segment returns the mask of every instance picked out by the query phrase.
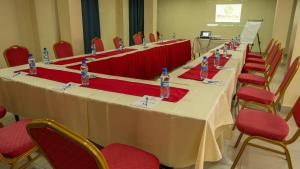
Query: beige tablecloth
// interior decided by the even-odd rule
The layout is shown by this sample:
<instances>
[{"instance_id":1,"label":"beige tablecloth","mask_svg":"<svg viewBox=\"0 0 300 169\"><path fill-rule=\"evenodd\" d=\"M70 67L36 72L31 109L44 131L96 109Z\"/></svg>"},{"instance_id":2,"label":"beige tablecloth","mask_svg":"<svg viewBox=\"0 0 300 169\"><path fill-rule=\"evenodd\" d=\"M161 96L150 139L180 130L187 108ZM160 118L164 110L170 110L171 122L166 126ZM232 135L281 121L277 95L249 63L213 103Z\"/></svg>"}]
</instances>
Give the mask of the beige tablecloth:
<instances>
[{"instance_id":1,"label":"beige tablecloth","mask_svg":"<svg viewBox=\"0 0 300 169\"><path fill-rule=\"evenodd\" d=\"M230 133L229 125L233 123L232 117L230 109L231 105L231 99L235 89L236 81L238 75L241 70L244 59L245 45L240 45L240 51L232 51L233 57L226 65L228 69L220 71L213 79L224 80L224 85L220 86L203 84L199 81L177 78L177 76L188 70L181 67L170 73L171 81L171 86L188 89L190 91L183 99L176 103L168 102L160 102L156 107L149 109L138 108L133 105L140 97L92 89L78 87L70 88L64 91L56 90L63 83L22 75L14 76L13 71L28 67L27 65L0 70L0 104L6 106L9 111L30 118L50 118L54 119L95 142L101 145L105 145L116 142L128 144L145 150L152 153L157 156L162 164L177 168L182 168L196 164L196 169L202 169L204 161L216 161L222 159L221 149L217 142L218 138L223 138L225 133ZM159 81L150 81L96 74L100 77L110 78L158 85ZM63 67L38 63L38 66L75 72L79 72L74 70L70 70ZM194 67L201 61L198 59L187 64Z\"/></svg>"}]
</instances>

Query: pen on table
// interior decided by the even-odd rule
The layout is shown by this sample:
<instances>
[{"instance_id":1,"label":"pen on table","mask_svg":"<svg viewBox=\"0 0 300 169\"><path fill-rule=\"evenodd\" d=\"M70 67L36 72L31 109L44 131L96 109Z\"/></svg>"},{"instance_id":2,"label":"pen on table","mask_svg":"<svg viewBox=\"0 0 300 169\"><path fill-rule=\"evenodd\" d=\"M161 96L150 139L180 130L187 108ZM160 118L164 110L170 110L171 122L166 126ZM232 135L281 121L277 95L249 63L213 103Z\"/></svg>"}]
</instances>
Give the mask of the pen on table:
<instances>
[{"instance_id":1,"label":"pen on table","mask_svg":"<svg viewBox=\"0 0 300 169\"><path fill-rule=\"evenodd\" d=\"M147 108L148 102L148 97L145 98L145 104Z\"/></svg>"}]
</instances>

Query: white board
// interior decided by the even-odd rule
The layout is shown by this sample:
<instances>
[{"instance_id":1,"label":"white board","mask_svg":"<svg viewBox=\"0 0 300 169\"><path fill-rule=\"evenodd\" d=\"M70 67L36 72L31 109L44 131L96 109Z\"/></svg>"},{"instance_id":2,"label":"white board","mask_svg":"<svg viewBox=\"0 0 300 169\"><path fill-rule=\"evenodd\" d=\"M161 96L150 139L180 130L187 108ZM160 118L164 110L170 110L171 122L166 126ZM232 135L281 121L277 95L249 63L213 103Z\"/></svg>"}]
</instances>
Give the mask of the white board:
<instances>
[{"instance_id":1,"label":"white board","mask_svg":"<svg viewBox=\"0 0 300 169\"><path fill-rule=\"evenodd\" d=\"M241 42L244 43L253 44L257 34L261 26L262 21L248 21L245 25L245 26L241 34Z\"/></svg>"}]
</instances>

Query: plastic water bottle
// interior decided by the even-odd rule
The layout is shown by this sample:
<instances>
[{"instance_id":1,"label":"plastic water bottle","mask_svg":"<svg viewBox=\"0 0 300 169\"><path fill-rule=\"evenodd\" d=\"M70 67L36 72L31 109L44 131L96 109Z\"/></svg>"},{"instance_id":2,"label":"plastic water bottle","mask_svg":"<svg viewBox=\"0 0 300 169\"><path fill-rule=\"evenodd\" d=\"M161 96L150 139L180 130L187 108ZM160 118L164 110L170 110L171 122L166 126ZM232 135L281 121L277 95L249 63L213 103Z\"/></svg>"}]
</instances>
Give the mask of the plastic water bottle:
<instances>
[{"instance_id":1,"label":"plastic water bottle","mask_svg":"<svg viewBox=\"0 0 300 169\"><path fill-rule=\"evenodd\" d=\"M214 61L214 67L217 67L215 68L219 67L220 57L219 49L216 49Z\"/></svg>"},{"instance_id":2,"label":"plastic water bottle","mask_svg":"<svg viewBox=\"0 0 300 169\"><path fill-rule=\"evenodd\" d=\"M169 79L170 79L169 77L167 68L163 68L162 75L161 73L160 80L160 96L162 99L167 98L169 98L170 93L169 84Z\"/></svg>"},{"instance_id":3,"label":"plastic water bottle","mask_svg":"<svg viewBox=\"0 0 300 169\"><path fill-rule=\"evenodd\" d=\"M92 43L91 48L92 56L96 56L96 48L95 43Z\"/></svg>"},{"instance_id":4,"label":"plastic water bottle","mask_svg":"<svg viewBox=\"0 0 300 169\"><path fill-rule=\"evenodd\" d=\"M207 78L208 74L208 58L205 56L204 55L202 62L201 61L200 72L200 78L201 80L205 80Z\"/></svg>"},{"instance_id":5,"label":"plastic water bottle","mask_svg":"<svg viewBox=\"0 0 300 169\"><path fill-rule=\"evenodd\" d=\"M29 70L30 75L36 75L37 73L36 65L35 60L32 55L33 54L29 54L28 61L29 65L29 69L30 71Z\"/></svg>"},{"instance_id":6,"label":"plastic water bottle","mask_svg":"<svg viewBox=\"0 0 300 169\"><path fill-rule=\"evenodd\" d=\"M160 39L162 43L163 41L163 34L160 34Z\"/></svg>"},{"instance_id":7,"label":"plastic water bottle","mask_svg":"<svg viewBox=\"0 0 300 169\"><path fill-rule=\"evenodd\" d=\"M231 46L231 50L235 49L234 48L234 39L231 39L231 44L230 42Z\"/></svg>"},{"instance_id":8,"label":"plastic water bottle","mask_svg":"<svg viewBox=\"0 0 300 169\"><path fill-rule=\"evenodd\" d=\"M123 40L120 40L119 43L119 50L123 50L124 47Z\"/></svg>"},{"instance_id":9,"label":"plastic water bottle","mask_svg":"<svg viewBox=\"0 0 300 169\"><path fill-rule=\"evenodd\" d=\"M81 69L80 67L81 73L81 77L82 85L85 86L89 85L89 78L88 71L88 67L86 63L86 61L84 58L82 61Z\"/></svg>"},{"instance_id":10,"label":"plastic water bottle","mask_svg":"<svg viewBox=\"0 0 300 169\"><path fill-rule=\"evenodd\" d=\"M227 48L227 44L225 42L223 50L223 55L225 58L229 58L227 56L228 51Z\"/></svg>"},{"instance_id":11,"label":"plastic water bottle","mask_svg":"<svg viewBox=\"0 0 300 169\"><path fill-rule=\"evenodd\" d=\"M176 40L176 35L177 34L173 33L173 40Z\"/></svg>"},{"instance_id":12,"label":"plastic water bottle","mask_svg":"<svg viewBox=\"0 0 300 169\"><path fill-rule=\"evenodd\" d=\"M143 38L142 45L145 49L146 46L146 42L145 38Z\"/></svg>"},{"instance_id":13,"label":"plastic water bottle","mask_svg":"<svg viewBox=\"0 0 300 169\"><path fill-rule=\"evenodd\" d=\"M43 48L43 60L44 64L49 64L50 62L49 56L49 52L48 52L47 48Z\"/></svg>"}]
</instances>

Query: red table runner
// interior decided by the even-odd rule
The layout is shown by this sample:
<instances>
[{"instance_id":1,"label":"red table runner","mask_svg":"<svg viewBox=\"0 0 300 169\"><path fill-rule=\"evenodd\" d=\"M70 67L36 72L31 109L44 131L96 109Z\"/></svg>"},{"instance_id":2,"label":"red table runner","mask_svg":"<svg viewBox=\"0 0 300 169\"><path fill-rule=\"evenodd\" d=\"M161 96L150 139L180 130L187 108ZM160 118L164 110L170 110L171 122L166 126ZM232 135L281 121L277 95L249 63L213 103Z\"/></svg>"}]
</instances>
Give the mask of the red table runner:
<instances>
[{"instance_id":1,"label":"red table runner","mask_svg":"<svg viewBox=\"0 0 300 169\"><path fill-rule=\"evenodd\" d=\"M52 64L61 65L72 64L70 63L80 62L85 58L95 58L97 59L111 56L120 54L130 52L138 49L134 49L126 48L122 50L116 50L108 52L97 54L95 55L97 56L88 55L90 56L85 56L74 58L58 61L52 63Z\"/></svg>"},{"instance_id":2,"label":"red table runner","mask_svg":"<svg viewBox=\"0 0 300 169\"><path fill-rule=\"evenodd\" d=\"M182 41L174 44L161 46L123 55L119 57L115 57L103 60L95 61L88 63L87 64L90 72L126 77L149 80L154 78L160 75L162 71L162 68L167 67L169 71L174 69L187 63L191 58L191 45L190 41ZM80 70L81 63L76 65L66 67L68 68L78 70Z\"/></svg>"},{"instance_id":3,"label":"red table runner","mask_svg":"<svg viewBox=\"0 0 300 169\"><path fill-rule=\"evenodd\" d=\"M186 72L177 77L181 78L201 81L200 76L200 65L202 64L198 64L198 65L192 68ZM211 79L221 70L214 67L214 54L212 54L208 59L208 74L207 78ZM220 66L224 66L228 61L229 59L224 58L223 55L224 54L221 54L220 61ZM229 54L226 56L230 57L233 55Z\"/></svg>"},{"instance_id":4,"label":"red table runner","mask_svg":"<svg viewBox=\"0 0 300 169\"><path fill-rule=\"evenodd\" d=\"M112 92L120 93L130 95L139 96L150 95L148 96L160 97L160 86L140 83L132 82L121 80L102 78L98 77L94 79L90 79L88 86L80 86L83 87L102 90ZM37 75L29 75L32 76L64 83L72 82L81 84L81 75L78 73L71 72L59 70L37 67ZM188 93L187 89L176 88L174 87L170 87L170 96L168 99L164 99L164 101L174 102L178 102L180 100ZM25 72L30 72L27 68L26 70L19 70Z\"/></svg>"}]
</instances>

